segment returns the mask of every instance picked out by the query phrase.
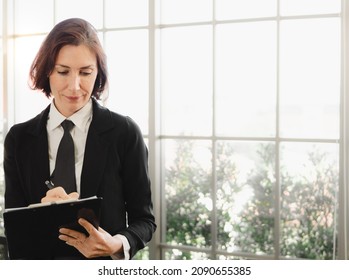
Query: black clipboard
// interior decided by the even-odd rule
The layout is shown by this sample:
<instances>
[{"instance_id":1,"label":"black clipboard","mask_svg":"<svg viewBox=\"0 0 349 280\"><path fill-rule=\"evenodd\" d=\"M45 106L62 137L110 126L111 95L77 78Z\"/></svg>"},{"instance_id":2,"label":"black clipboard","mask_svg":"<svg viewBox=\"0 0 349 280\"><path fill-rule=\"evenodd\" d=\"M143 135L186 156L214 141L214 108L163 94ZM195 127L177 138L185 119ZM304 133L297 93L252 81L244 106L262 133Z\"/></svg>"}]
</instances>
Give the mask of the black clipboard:
<instances>
[{"instance_id":1,"label":"black clipboard","mask_svg":"<svg viewBox=\"0 0 349 280\"><path fill-rule=\"evenodd\" d=\"M9 255L9 259L76 259L83 258L81 254L73 247L68 245L63 241L58 239L59 232L59 228L64 227L73 229L87 234L84 228L78 224L77 220L82 217L98 228L99 224L102 198L92 197L73 201L65 201L54 203L31 205L27 207L5 209L3 215L4 219L5 233L7 240Z\"/></svg>"}]
</instances>

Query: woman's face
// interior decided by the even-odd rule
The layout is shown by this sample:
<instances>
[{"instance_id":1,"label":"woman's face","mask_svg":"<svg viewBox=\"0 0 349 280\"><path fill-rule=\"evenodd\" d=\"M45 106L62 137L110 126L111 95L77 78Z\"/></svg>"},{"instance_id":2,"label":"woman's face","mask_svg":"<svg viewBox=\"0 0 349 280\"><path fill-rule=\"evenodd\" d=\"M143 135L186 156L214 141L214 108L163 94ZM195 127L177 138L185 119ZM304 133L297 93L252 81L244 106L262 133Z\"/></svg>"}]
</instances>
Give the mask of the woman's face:
<instances>
[{"instance_id":1,"label":"woman's face","mask_svg":"<svg viewBox=\"0 0 349 280\"><path fill-rule=\"evenodd\" d=\"M75 45L66 45L59 51L54 68L49 77L51 92L54 98L54 103L59 112L67 118L86 105L90 98L93 90L98 71L96 55L85 45L73 46Z\"/></svg>"}]
</instances>

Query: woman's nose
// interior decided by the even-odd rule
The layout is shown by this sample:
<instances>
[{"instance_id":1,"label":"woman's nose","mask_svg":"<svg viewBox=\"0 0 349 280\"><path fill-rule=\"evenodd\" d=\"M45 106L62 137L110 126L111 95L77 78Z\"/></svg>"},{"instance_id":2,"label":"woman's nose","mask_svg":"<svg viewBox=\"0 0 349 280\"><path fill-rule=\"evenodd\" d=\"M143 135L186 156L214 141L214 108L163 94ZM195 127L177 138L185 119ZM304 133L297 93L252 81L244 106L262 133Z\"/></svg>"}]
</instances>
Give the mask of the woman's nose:
<instances>
[{"instance_id":1,"label":"woman's nose","mask_svg":"<svg viewBox=\"0 0 349 280\"><path fill-rule=\"evenodd\" d=\"M72 91L76 91L80 89L80 79L79 75L72 75L69 80L69 89Z\"/></svg>"}]
</instances>

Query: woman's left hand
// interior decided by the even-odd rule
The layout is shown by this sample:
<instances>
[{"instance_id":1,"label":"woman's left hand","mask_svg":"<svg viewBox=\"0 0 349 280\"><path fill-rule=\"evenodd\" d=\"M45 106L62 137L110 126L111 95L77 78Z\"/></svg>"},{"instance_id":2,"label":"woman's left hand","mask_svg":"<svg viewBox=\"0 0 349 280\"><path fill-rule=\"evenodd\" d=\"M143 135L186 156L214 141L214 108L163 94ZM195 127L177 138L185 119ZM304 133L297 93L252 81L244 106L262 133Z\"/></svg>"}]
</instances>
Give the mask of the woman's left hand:
<instances>
[{"instance_id":1,"label":"woman's left hand","mask_svg":"<svg viewBox=\"0 0 349 280\"><path fill-rule=\"evenodd\" d=\"M88 237L83 233L73 230L66 228L62 228L58 231L60 232L59 239L66 242L66 244L74 247L87 258L93 258L105 256L110 256L116 253L123 252L123 246L122 242L120 238L111 236L108 232L99 227L98 230L90 223L81 217L78 221L80 225L85 228L89 235Z\"/></svg>"}]
</instances>

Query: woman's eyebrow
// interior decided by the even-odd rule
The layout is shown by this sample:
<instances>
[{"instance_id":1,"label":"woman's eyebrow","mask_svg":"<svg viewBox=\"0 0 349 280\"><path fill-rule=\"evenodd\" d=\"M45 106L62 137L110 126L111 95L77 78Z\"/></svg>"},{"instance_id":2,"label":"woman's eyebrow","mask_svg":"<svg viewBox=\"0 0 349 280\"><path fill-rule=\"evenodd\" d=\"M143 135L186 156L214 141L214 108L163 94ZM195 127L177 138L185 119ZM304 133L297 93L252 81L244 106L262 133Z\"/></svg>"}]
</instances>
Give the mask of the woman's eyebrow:
<instances>
[{"instance_id":1,"label":"woman's eyebrow","mask_svg":"<svg viewBox=\"0 0 349 280\"><path fill-rule=\"evenodd\" d=\"M89 65L81 67L78 69L89 69L93 68L94 70L95 66L96 65ZM57 64L54 66L58 67L69 68L69 69L72 67L65 65L61 64Z\"/></svg>"},{"instance_id":2,"label":"woman's eyebrow","mask_svg":"<svg viewBox=\"0 0 349 280\"><path fill-rule=\"evenodd\" d=\"M65 68L69 68L71 67L61 64L56 64L55 67L61 67Z\"/></svg>"},{"instance_id":3,"label":"woman's eyebrow","mask_svg":"<svg viewBox=\"0 0 349 280\"><path fill-rule=\"evenodd\" d=\"M96 65L87 65L89 66L84 66L79 69L92 69L93 68L94 70L95 66Z\"/></svg>"}]
</instances>

